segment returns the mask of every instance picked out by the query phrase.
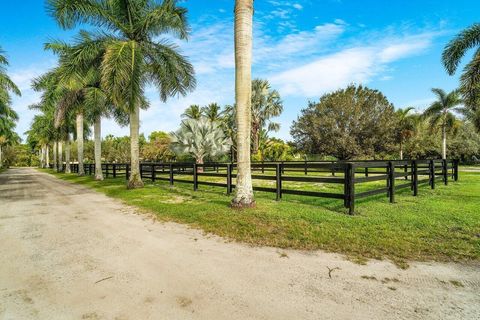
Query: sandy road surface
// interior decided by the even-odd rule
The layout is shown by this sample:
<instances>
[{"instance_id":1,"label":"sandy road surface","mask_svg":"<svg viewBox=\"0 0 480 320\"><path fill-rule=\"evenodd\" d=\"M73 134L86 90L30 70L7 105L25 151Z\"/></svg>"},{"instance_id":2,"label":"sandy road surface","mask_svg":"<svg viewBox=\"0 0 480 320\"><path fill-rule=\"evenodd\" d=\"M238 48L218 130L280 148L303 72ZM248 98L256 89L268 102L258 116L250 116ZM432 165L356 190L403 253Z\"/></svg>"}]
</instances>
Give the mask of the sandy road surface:
<instances>
[{"instance_id":1,"label":"sandy road surface","mask_svg":"<svg viewBox=\"0 0 480 320\"><path fill-rule=\"evenodd\" d=\"M335 254L286 251L287 257L283 257L276 248L253 248L207 236L179 225L155 222L116 201L77 185L73 185L32 169L11 169L0 175L0 319L280 319L480 319L480 270L478 265L465 266L450 264L414 264L407 270L401 270L387 262L372 262L365 266L356 265ZM336 268L329 279L327 268ZM459 281L464 287L452 284L451 280Z\"/></svg>"}]
</instances>

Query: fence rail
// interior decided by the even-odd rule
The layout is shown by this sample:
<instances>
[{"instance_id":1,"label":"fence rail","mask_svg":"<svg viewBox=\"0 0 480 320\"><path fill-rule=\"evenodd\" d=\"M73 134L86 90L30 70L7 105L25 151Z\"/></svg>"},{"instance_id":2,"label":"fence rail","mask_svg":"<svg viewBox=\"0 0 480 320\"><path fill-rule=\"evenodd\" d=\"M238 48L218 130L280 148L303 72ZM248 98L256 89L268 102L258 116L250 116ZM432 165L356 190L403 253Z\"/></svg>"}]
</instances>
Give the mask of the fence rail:
<instances>
[{"instance_id":1,"label":"fence rail","mask_svg":"<svg viewBox=\"0 0 480 320\"><path fill-rule=\"evenodd\" d=\"M257 162L251 164L253 180L271 181L273 186L254 186L254 190L258 191L275 193L278 201L285 194L329 198L343 200L349 214L355 214L355 200L382 194L386 195L391 203L395 202L395 191L410 188L413 196L418 196L420 185L427 184L434 190L437 182L443 182L446 186L449 180L458 181L458 160L403 160L381 161L369 160L367 161L323 161ZM153 181L167 181L172 186L176 183L192 183L194 192L202 185L226 188L227 195L231 193L235 187L236 171L237 167L235 163L208 163L202 164L177 162L175 163L141 163L140 168L141 178ZM128 180L130 173L130 163L103 163L102 170L105 178L113 178L124 177ZM334 192L329 192L318 190L306 190L284 187L284 182L306 183L309 187L317 183L340 186ZM90 175L95 174L95 164L84 164L85 174ZM78 173L79 164L70 164L71 173ZM357 188L370 183L371 189L357 192ZM217 179L213 181L204 180L204 177ZM386 183L380 187L377 185L382 181ZM372 181L377 184L371 185Z\"/></svg>"}]
</instances>

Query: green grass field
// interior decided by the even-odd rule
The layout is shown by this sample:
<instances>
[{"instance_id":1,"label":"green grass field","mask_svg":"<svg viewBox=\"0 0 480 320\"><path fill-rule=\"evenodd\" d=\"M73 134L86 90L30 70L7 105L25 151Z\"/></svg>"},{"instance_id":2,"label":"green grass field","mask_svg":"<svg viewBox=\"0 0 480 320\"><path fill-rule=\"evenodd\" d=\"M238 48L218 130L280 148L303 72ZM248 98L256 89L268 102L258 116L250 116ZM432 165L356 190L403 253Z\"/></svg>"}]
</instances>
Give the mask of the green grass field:
<instances>
[{"instance_id":1,"label":"green grass field","mask_svg":"<svg viewBox=\"0 0 480 320\"><path fill-rule=\"evenodd\" d=\"M120 199L126 203L154 213L159 220L183 223L216 235L250 244L310 250L319 249L344 254L353 261L363 262L367 259L389 259L401 267L406 267L409 261L457 261L466 262L480 259L480 172L461 172L459 182L450 182L447 187L438 181L436 190L431 190L426 184L420 187L418 197L412 197L409 189L396 192L396 204L390 204L385 194L356 201L356 216L346 215L342 200L285 195L280 203L276 201L273 193L256 192L257 208L242 210L229 209L230 196L226 195L226 188L202 186L194 193L191 184L176 183L172 189L167 182L146 183L145 189L125 190L125 178L110 179L100 182L94 181L92 177L78 177L74 174L69 175L54 173L59 178L88 186L109 196ZM287 186L303 189L328 190L333 192L342 186L316 184L302 185ZM367 190L373 186L361 187ZM52 169L45 172L53 173ZM266 180L264 184L272 183Z\"/></svg>"}]
</instances>

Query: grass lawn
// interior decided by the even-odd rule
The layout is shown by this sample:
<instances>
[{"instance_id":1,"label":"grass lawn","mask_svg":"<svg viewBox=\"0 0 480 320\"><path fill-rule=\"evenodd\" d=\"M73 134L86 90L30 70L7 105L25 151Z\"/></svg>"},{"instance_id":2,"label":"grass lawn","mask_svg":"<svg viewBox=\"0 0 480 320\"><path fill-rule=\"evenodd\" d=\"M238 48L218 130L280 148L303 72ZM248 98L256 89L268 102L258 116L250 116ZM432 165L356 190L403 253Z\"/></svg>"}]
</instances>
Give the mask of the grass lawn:
<instances>
[{"instance_id":1,"label":"grass lawn","mask_svg":"<svg viewBox=\"0 0 480 320\"><path fill-rule=\"evenodd\" d=\"M257 208L242 210L229 209L230 196L226 195L225 188L199 185L199 191L193 192L191 184L178 183L172 188L164 181L153 183L147 181L144 189L126 190L124 178L110 179L100 182L94 181L92 177L78 177L74 174L59 174L49 170L43 170L65 180L85 185L114 198L122 199L125 203L153 212L159 220L183 223L226 238L251 244L311 250L318 249L345 254L351 260L362 262L369 258L380 259L388 258L401 267L406 267L409 260L426 261L459 261L466 262L480 259L480 172L460 172L459 182L450 182L447 187L438 181L435 191L424 185L420 187L418 197L411 196L410 189L396 192L396 204L390 204L385 194L356 201L356 216L347 216L341 200L285 195L282 201L276 202L273 193L256 192ZM323 186L313 186L317 189Z\"/></svg>"}]
</instances>

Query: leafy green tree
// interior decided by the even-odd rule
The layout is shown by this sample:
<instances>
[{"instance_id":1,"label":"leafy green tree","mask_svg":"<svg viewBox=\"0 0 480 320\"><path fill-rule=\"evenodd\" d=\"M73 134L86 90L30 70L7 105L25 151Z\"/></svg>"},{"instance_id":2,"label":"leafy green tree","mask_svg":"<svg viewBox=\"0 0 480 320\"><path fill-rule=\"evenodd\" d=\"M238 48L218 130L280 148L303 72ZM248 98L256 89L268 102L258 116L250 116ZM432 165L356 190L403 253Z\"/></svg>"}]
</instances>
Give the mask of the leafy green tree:
<instances>
[{"instance_id":1,"label":"leafy green tree","mask_svg":"<svg viewBox=\"0 0 480 320\"><path fill-rule=\"evenodd\" d=\"M317 154L335 157L339 159L381 158L385 157L395 149L395 133L396 119L393 106L381 92L362 86L349 85L347 88L323 95L318 103L310 102L307 108L301 111L301 115L292 125L291 132L296 148L304 153Z\"/></svg>"},{"instance_id":2,"label":"leafy green tree","mask_svg":"<svg viewBox=\"0 0 480 320\"><path fill-rule=\"evenodd\" d=\"M230 151L231 141L225 134L221 127L220 123L213 121L203 117L198 120L192 119L183 120L178 131L171 133L171 146L173 151L178 155L189 154L193 156L198 164L203 164L205 159L217 157L227 153Z\"/></svg>"},{"instance_id":3,"label":"leafy green tree","mask_svg":"<svg viewBox=\"0 0 480 320\"><path fill-rule=\"evenodd\" d=\"M152 0L108 1L96 0L48 0L48 6L52 14L63 28L72 28L78 23L88 23L101 29L99 33L91 34L91 40L78 50L77 60L87 64L95 57L101 54L101 85L110 95L114 104L129 112L131 153L131 171L128 188L142 187L143 183L140 176L139 141L139 125L140 107L145 99L144 94L145 87L149 82L158 88L161 101L166 101L169 96L184 95L195 86L193 66L178 51L178 47L165 40L160 40L161 36L167 35L183 39L187 38L189 28L186 19L187 9L177 6L175 0L164 0L160 4Z\"/></svg>"},{"instance_id":4,"label":"leafy green tree","mask_svg":"<svg viewBox=\"0 0 480 320\"><path fill-rule=\"evenodd\" d=\"M271 138L266 141L265 145L262 150L262 160L269 161L286 161L294 159L293 148L282 140L275 138Z\"/></svg>"},{"instance_id":5,"label":"leafy green tree","mask_svg":"<svg viewBox=\"0 0 480 320\"><path fill-rule=\"evenodd\" d=\"M470 62L465 65L463 72L460 78L460 93L462 94L465 105L469 110L468 115L470 119L475 125L477 130L480 130L480 44L480 24L476 23L461 32L447 44L443 52L442 57L443 64L449 75L455 74L462 59L469 50L473 48L477 48Z\"/></svg>"},{"instance_id":6,"label":"leafy green tree","mask_svg":"<svg viewBox=\"0 0 480 320\"><path fill-rule=\"evenodd\" d=\"M170 148L171 142L171 138L169 134L161 131L155 131L150 134L148 141L144 145L141 150L142 158L147 161L163 162L167 162L172 160L174 156Z\"/></svg>"},{"instance_id":7,"label":"leafy green tree","mask_svg":"<svg viewBox=\"0 0 480 320\"><path fill-rule=\"evenodd\" d=\"M258 152L260 135L260 130L265 129L268 131L278 131L280 127L279 123L272 122L270 118L279 116L283 111L283 105L278 91L272 90L268 80L254 79L252 82L252 126L252 154L256 154Z\"/></svg>"},{"instance_id":8,"label":"leafy green tree","mask_svg":"<svg viewBox=\"0 0 480 320\"><path fill-rule=\"evenodd\" d=\"M431 128L434 129L440 128L442 133L442 158L446 160L447 152L447 131L455 126L455 116L451 111L458 111L458 106L463 102L459 96L458 91L453 91L447 94L444 90L437 88L433 88L432 91L437 96L437 101L433 102L424 112L424 116L430 119Z\"/></svg>"}]
</instances>

